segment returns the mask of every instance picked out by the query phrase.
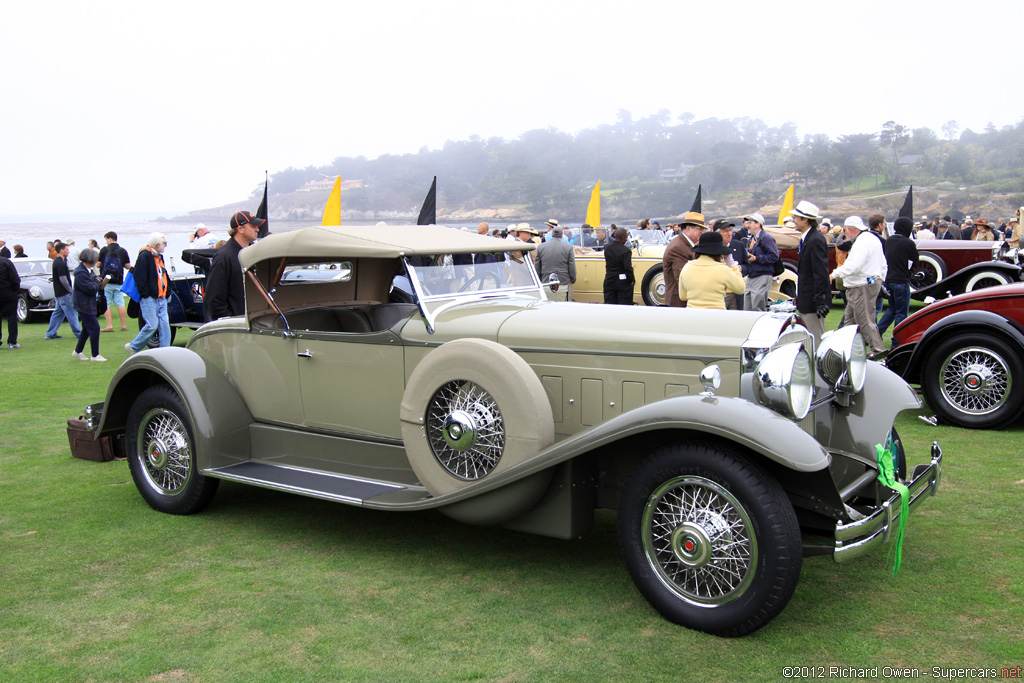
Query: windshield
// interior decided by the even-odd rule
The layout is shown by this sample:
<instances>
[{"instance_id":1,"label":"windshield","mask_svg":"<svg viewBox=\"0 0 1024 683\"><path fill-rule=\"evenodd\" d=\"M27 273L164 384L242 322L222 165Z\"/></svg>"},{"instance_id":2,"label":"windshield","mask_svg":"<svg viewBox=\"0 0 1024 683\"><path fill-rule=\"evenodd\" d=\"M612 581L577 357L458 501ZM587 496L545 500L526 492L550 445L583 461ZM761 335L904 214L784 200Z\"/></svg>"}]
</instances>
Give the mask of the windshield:
<instances>
[{"instance_id":1,"label":"windshield","mask_svg":"<svg viewBox=\"0 0 1024 683\"><path fill-rule=\"evenodd\" d=\"M540 285L528 253L510 252L508 261L500 260L494 262L456 265L451 255L430 257L430 265L408 266L421 297L425 299L450 296L463 293L484 294L536 288ZM505 255L498 252L492 258L503 259Z\"/></svg>"},{"instance_id":2,"label":"windshield","mask_svg":"<svg viewBox=\"0 0 1024 683\"><path fill-rule=\"evenodd\" d=\"M659 244L667 244L668 240L666 234L661 230L642 230L634 228L630 230L631 237L636 240L642 245Z\"/></svg>"},{"instance_id":3,"label":"windshield","mask_svg":"<svg viewBox=\"0 0 1024 683\"><path fill-rule=\"evenodd\" d=\"M46 259L11 259L17 271L20 276L31 275L49 275L52 270L52 260Z\"/></svg>"}]
</instances>

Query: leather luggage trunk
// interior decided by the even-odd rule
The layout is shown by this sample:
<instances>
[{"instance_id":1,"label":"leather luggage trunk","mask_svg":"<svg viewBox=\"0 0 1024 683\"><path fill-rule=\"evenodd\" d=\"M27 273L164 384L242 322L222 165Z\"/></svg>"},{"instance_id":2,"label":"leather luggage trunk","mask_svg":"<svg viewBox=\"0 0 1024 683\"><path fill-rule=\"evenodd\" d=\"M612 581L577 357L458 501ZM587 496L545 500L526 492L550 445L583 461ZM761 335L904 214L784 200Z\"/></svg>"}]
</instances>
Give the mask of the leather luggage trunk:
<instances>
[{"instance_id":1,"label":"leather luggage trunk","mask_svg":"<svg viewBox=\"0 0 1024 683\"><path fill-rule=\"evenodd\" d=\"M72 456L80 459L98 462L112 461L115 457L115 444L108 436L95 440L93 433L88 430L84 419L78 419L68 419L67 424L67 430Z\"/></svg>"}]
</instances>

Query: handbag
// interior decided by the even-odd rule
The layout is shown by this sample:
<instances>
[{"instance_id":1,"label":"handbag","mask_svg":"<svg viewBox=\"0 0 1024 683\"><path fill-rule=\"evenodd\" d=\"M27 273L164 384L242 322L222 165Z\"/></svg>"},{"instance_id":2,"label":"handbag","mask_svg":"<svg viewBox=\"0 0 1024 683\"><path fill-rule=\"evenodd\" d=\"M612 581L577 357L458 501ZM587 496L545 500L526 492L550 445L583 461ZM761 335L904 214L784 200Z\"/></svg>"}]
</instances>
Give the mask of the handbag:
<instances>
[{"instance_id":1,"label":"handbag","mask_svg":"<svg viewBox=\"0 0 1024 683\"><path fill-rule=\"evenodd\" d=\"M107 303L105 293L101 290L97 293L96 306L96 315L100 316L105 314L107 310Z\"/></svg>"},{"instance_id":2,"label":"handbag","mask_svg":"<svg viewBox=\"0 0 1024 683\"><path fill-rule=\"evenodd\" d=\"M140 295L136 285L135 285L133 272L130 271L125 275L123 283L121 286L121 292L129 297L134 301L139 301Z\"/></svg>"}]
</instances>

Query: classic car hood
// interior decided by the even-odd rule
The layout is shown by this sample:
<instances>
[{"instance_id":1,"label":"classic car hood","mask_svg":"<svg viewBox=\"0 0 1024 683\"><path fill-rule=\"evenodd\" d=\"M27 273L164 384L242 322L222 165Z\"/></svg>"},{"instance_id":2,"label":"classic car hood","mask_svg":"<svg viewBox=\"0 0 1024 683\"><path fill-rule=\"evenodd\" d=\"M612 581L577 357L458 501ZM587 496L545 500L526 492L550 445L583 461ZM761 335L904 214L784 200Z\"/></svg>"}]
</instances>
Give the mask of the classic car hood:
<instances>
[{"instance_id":1,"label":"classic car hood","mask_svg":"<svg viewBox=\"0 0 1024 683\"><path fill-rule=\"evenodd\" d=\"M607 353L705 356L711 358L720 358L725 348L734 354L741 343L747 339L756 320L763 314L753 312L690 310L664 307L612 306L578 303L539 302L509 317L500 327L497 341L514 349L554 349L578 352L597 351Z\"/></svg>"},{"instance_id":2,"label":"classic car hood","mask_svg":"<svg viewBox=\"0 0 1024 683\"><path fill-rule=\"evenodd\" d=\"M540 301L527 298L504 297L499 299L469 302L446 309L437 316L434 334L428 334L420 316L413 316L401 331L405 340L432 343L443 343L457 338L474 337L493 340L517 350L532 349L552 349L579 352L593 351L624 354L691 355L721 358L725 349L737 350L748 337L755 323L764 313L753 312L692 310L663 307L621 306Z\"/></svg>"}]
</instances>

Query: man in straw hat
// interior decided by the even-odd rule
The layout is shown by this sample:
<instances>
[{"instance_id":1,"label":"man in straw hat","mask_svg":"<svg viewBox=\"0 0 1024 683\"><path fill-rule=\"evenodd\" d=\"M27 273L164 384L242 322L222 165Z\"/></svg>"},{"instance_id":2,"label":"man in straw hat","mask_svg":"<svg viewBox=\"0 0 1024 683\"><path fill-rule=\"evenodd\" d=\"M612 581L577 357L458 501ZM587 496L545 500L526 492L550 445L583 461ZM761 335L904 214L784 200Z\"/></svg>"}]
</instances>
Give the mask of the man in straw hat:
<instances>
[{"instance_id":1,"label":"man in straw hat","mask_svg":"<svg viewBox=\"0 0 1024 683\"><path fill-rule=\"evenodd\" d=\"M695 257L693 251L701 235L706 229L704 214L692 211L686 213L681 224L682 228L679 234L671 240L663 255L663 274L665 285L666 306L685 307L687 303L679 297L678 286L679 275L685 265Z\"/></svg>"},{"instance_id":2,"label":"man in straw hat","mask_svg":"<svg viewBox=\"0 0 1024 683\"><path fill-rule=\"evenodd\" d=\"M816 228L821 217L817 206L807 201L801 201L790 213L794 226L801 234L797 274L798 284L796 307L803 323L815 338L815 344L819 343L824 330L824 321L830 310L831 298L831 286L829 281L827 244L825 238Z\"/></svg>"},{"instance_id":3,"label":"man in straw hat","mask_svg":"<svg viewBox=\"0 0 1024 683\"><path fill-rule=\"evenodd\" d=\"M833 271L829 277L830 282L840 277L846 287L847 303L843 321L856 323L869 347L872 356L880 356L886 352L876 324L875 303L888 270L882 244L874 235L864 235L868 228L859 216L849 216L844 223L845 234L852 242L852 246L844 263ZM912 223L908 217L900 220Z\"/></svg>"}]
</instances>

